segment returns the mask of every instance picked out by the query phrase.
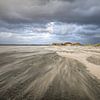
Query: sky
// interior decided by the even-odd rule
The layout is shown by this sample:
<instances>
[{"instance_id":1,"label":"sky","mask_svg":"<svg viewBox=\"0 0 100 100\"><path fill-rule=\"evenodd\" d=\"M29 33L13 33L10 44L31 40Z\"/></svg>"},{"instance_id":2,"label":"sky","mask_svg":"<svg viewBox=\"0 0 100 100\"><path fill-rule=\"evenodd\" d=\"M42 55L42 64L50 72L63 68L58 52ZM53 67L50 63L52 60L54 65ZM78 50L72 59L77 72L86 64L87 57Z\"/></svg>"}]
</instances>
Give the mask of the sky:
<instances>
[{"instance_id":1,"label":"sky","mask_svg":"<svg viewBox=\"0 0 100 100\"><path fill-rule=\"evenodd\" d=\"M0 44L46 44L56 42L77 42L89 44L100 43L100 0L0 0Z\"/></svg>"}]
</instances>

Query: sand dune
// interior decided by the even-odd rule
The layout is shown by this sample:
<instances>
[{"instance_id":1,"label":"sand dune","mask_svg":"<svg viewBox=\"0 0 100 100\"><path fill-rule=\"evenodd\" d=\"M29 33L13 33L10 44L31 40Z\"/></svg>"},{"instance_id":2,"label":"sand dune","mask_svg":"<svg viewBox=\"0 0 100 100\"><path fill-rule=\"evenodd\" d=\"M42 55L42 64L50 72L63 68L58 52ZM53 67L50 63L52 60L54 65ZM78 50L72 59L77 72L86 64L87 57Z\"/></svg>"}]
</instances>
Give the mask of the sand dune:
<instances>
[{"instance_id":1,"label":"sand dune","mask_svg":"<svg viewBox=\"0 0 100 100\"><path fill-rule=\"evenodd\" d=\"M100 100L100 63L99 65L100 59L100 48L91 47L73 46L62 47L58 46L59 47L55 46L36 47L28 46L19 47L14 46L10 47L11 46L4 46L6 47L1 46L0 49L0 100Z\"/></svg>"}]
</instances>

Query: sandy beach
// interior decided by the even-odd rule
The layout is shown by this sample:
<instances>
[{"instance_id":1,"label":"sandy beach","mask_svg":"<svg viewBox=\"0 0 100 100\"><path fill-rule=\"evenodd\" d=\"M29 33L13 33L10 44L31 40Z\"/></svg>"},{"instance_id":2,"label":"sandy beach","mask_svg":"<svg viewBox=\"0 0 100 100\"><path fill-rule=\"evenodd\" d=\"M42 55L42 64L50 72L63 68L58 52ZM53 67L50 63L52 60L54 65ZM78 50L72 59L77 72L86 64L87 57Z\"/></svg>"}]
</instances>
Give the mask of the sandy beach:
<instances>
[{"instance_id":1,"label":"sandy beach","mask_svg":"<svg viewBox=\"0 0 100 100\"><path fill-rule=\"evenodd\" d=\"M86 46L0 46L0 100L100 100L100 47Z\"/></svg>"}]
</instances>

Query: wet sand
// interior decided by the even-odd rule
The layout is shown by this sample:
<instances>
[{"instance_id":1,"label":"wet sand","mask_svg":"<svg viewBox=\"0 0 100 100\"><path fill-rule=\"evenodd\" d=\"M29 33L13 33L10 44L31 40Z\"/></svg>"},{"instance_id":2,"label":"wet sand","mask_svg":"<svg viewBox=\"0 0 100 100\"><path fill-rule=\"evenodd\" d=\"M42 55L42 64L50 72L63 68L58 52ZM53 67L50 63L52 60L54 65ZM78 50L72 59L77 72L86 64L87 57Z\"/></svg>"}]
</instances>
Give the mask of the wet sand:
<instances>
[{"instance_id":1,"label":"wet sand","mask_svg":"<svg viewBox=\"0 0 100 100\"><path fill-rule=\"evenodd\" d=\"M100 47L95 47L89 46L91 47L85 46L69 46L65 47L61 46L0 46L0 100L100 100Z\"/></svg>"}]
</instances>

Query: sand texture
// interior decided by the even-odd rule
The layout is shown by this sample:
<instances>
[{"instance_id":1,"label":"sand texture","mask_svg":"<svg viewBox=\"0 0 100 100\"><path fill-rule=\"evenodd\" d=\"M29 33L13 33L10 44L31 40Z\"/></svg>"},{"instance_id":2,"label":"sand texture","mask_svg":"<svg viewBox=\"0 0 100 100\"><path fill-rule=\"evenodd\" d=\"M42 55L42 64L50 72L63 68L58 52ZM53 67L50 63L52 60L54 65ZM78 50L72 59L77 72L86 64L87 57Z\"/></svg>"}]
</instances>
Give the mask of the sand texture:
<instances>
[{"instance_id":1,"label":"sand texture","mask_svg":"<svg viewBox=\"0 0 100 100\"><path fill-rule=\"evenodd\" d=\"M34 46L0 46L0 100L100 100L100 47L84 46Z\"/></svg>"}]
</instances>

